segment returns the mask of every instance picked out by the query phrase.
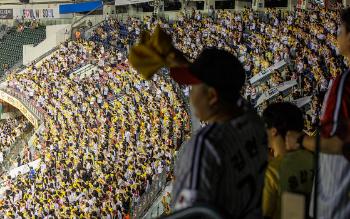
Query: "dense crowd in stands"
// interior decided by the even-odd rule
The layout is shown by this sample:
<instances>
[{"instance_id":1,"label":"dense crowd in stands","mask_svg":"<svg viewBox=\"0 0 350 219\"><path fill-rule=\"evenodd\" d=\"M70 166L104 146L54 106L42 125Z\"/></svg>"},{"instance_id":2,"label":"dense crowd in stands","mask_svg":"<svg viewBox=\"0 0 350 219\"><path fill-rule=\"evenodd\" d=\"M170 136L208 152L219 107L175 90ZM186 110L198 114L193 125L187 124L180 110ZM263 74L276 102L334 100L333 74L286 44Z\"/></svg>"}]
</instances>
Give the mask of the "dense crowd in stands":
<instances>
[{"instance_id":1,"label":"dense crowd in stands","mask_svg":"<svg viewBox=\"0 0 350 219\"><path fill-rule=\"evenodd\" d=\"M189 119L183 101L166 78L158 77L152 82L143 81L139 75L129 68L126 60L114 60L117 56L115 48L103 44L103 38L108 32L105 28L93 42L84 40L65 42L52 57L36 65L29 66L23 74L13 74L8 77L8 86L36 101L39 106L46 110L47 116L45 123L46 130L41 134L35 143L38 148L42 150L42 163L33 180L25 176L20 176L14 180L7 198L3 205L3 214L20 216L26 218L35 215L42 217L50 215L60 215L64 217L79 215L86 218L97 217L110 217L128 213L130 204L148 188L154 175L169 170L175 151L189 132ZM98 67L89 77L71 76L73 70L86 63L95 63ZM115 38L115 33L108 33Z\"/></svg>"},{"instance_id":2,"label":"dense crowd in stands","mask_svg":"<svg viewBox=\"0 0 350 219\"><path fill-rule=\"evenodd\" d=\"M339 11L330 11L323 8L317 8L312 11L284 11L268 10L262 15L249 10L237 12L216 11L214 19L196 12L190 14L180 13L176 20L168 22L147 17L143 20L130 18L123 22L111 18L96 28L91 39L80 39L63 43L53 55L39 63L28 66L23 74L10 74L7 81L8 87L26 95L46 111L45 130L37 136L34 144L41 153L42 163L34 175L21 175L9 181L10 188L6 193L6 198L0 202L0 216L4 218L29 218L35 215L40 218L49 218L55 215L64 218L75 216L83 218L121 218L129 213L131 204L135 201L148 189L154 175L165 171L169 171L175 152L190 133L190 122L185 103L175 85L171 84L166 76L157 76L151 81L144 81L129 65L125 55L128 47L136 42L143 29L152 29L159 24L174 36L173 40L176 47L185 53L190 59L194 59L203 48L214 46L233 52L243 63L248 79L270 66L282 60L288 61L287 70L274 72L270 80L260 86L253 86L246 82L244 96L254 105L260 93L291 79L298 79L302 87L293 89L293 99L305 96L313 95L308 122L310 131L318 119L322 94L326 89L330 80L345 69L346 64L336 51L335 42L339 20ZM72 74L75 70L87 64L97 65L97 70L93 70L89 76L83 77Z\"/></svg>"},{"instance_id":3,"label":"dense crowd in stands","mask_svg":"<svg viewBox=\"0 0 350 219\"><path fill-rule=\"evenodd\" d=\"M339 20L339 11L330 11L323 8L316 8L316 10L299 12L295 11L280 11L268 9L263 15L257 14L251 10L246 10L242 12L232 13L224 11L218 11L215 20L208 18L204 18L198 13L193 13L188 16L180 15L178 21L174 23L171 32L175 34L174 40L176 46L190 57L194 57L206 46L216 46L232 52L244 63L244 67L247 72L248 79L284 59L288 64L287 69L281 72L275 71L272 75L270 80L258 86L247 83L244 96L254 104L261 93L279 85L285 81L296 79L300 80L301 87L293 89L292 98L297 99L303 96L313 96L311 111L309 111L308 128L312 130L312 125L316 124L319 116L323 95L328 86L328 82L346 68L346 64L343 59L338 53L336 46L336 37ZM267 107L268 102L262 104Z\"/></svg>"}]
</instances>

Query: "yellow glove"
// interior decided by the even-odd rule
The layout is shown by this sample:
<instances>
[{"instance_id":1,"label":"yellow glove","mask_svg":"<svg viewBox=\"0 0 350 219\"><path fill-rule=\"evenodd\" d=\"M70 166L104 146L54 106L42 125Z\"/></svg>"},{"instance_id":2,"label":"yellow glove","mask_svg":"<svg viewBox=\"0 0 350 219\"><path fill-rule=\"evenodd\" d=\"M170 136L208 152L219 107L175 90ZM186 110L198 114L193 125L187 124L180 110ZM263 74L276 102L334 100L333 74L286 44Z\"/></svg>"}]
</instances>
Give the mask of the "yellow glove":
<instances>
[{"instance_id":1,"label":"yellow glove","mask_svg":"<svg viewBox=\"0 0 350 219\"><path fill-rule=\"evenodd\" d=\"M132 67L136 69L146 79L150 79L160 68L165 67L176 67L178 64L174 61L176 57L180 57L183 60L185 60L180 52L173 47L171 37L163 30L158 26L157 26L153 34L151 36L149 32L144 32L141 36L140 43L134 46L130 49L129 56L129 61Z\"/></svg>"}]
</instances>

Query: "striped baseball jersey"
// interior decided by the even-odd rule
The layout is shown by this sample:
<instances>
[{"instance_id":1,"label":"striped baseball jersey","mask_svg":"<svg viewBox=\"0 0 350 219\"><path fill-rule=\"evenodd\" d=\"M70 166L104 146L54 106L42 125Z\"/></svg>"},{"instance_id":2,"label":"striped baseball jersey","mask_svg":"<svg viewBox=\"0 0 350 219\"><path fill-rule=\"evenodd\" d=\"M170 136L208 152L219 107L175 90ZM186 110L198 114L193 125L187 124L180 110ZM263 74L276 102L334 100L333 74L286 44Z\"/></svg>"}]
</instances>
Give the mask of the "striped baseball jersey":
<instances>
[{"instance_id":1,"label":"striped baseball jersey","mask_svg":"<svg viewBox=\"0 0 350 219\"><path fill-rule=\"evenodd\" d=\"M201 203L209 204L219 209L231 218L248 219L262 218L261 201L262 191L264 180L264 171L267 165L267 139L264 125L257 114L251 110L247 110L244 114L230 121L211 124L199 130L190 140L185 146L184 150L175 167L175 180L173 190L173 194L172 207L177 210Z\"/></svg>"},{"instance_id":2,"label":"striped baseball jersey","mask_svg":"<svg viewBox=\"0 0 350 219\"><path fill-rule=\"evenodd\" d=\"M350 218L350 171L350 162L342 155L332 155L320 153L319 164L319 183L317 195L318 195L317 216L318 219L328 219L332 218L341 219L346 219ZM322 127L322 135L325 137L336 136L343 138L350 135L349 130L350 130L346 123L350 116L350 82L349 71L337 76L331 84L323 104L321 123ZM310 210L310 215L313 216L313 206Z\"/></svg>"}]
</instances>

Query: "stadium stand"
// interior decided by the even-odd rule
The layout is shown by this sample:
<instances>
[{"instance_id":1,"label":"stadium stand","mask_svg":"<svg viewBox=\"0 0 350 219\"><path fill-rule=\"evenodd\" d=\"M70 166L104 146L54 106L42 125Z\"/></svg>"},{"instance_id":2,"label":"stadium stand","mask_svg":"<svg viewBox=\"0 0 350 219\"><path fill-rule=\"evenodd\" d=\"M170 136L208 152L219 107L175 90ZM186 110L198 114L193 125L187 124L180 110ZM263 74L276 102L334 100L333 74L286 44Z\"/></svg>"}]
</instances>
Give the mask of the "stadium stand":
<instances>
[{"instance_id":1,"label":"stadium stand","mask_svg":"<svg viewBox=\"0 0 350 219\"><path fill-rule=\"evenodd\" d=\"M67 204L67 208L62 208L60 215L82 214L88 217L96 214L101 202L97 199L106 195L105 190L100 190L101 186L111 185L111 189L125 190L126 194L121 193L112 200L110 207L105 209L103 214L111 214L111 207L116 211L127 213L131 195L137 197L142 192L154 173L159 173L171 163L173 151L186 135L186 129L187 114L183 107L183 101L178 98L171 85L166 84L163 78L156 78L157 83L142 82L138 75L128 69L128 64L124 60L112 60L116 54L109 50L113 48L108 45L107 41L98 42L99 38L95 41L70 41L61 46L50 59L45 61L39 66L29 66L24 73L9 75L8 85L31 99L35 100L39 106L46 110L48 115L45 122L46 130L42 135L43 140L38 144L42 144L44 160L47 167L39 170L37 174L41 179L48 178L56 189L64 185L65 189L60 191L60 196L67 194L71 199ZM71 72L89 62L97 64L100 68L88 78L73 77L69 78ZM56 197L55 192L46 190L48 183L36 188L37 196L23 197L27 200L36 200L40 191L47 195ZM34 208L39 209L42 204L45 209L51 208L49 203L42 202L33 205L21 213L25 217L32 214ZM66 165L78 168L76 172L67 172L60 168L54 172L51 165ZM30 179L19 176L15 183L30 184ZM76 192L78 187L82 188L88 185L92 186L85 194ZM112 179L124 172L125 180L118 182ZM136 160L144 162L135 162L135 145L139 145L137 151L142 155ZM121 166L115 169L115 173L110 172L115 159ZM56 164L56 160L66 159L67 163ZM78 208L84 201L86 207L82 211ZM76 181L71 180L70 175L77 175ZM77 166L80 159L84 160L81 167ZM144 136L153 136L152 140L146 140ZM59 182L52 181L53 173ZM69 148L68 153L61 153L66 151L67 143ZM95 203L87 201L94 197ZM129 171L139 169L136 174ZM97 174L91 171L103 170ZM174 109L169 107L175 105L179 106ZM100 174L107 174L102 179ZM142 168L146 173L139 172ZM119 202L121 207L115 207ZM120 167L125 170L119 172ZM66 137L61 140L61 135ZM84 170L87 166L88 172ZM129 96L130 92L134 95Z\"/></svg>"},{"instance_id":2,"label":"stadium stand","mask_svg":"<svg viewBox=\"0 0 350 219\"><path fill-rule=\"evenodd\" d=\"M321 8L315 8L315 10L307 13L300 13L296 16L297 12L279 12L270 9L266 16L270 16L270 21L262 22L265 18L252 11L246 11L234 14L219 11L216 22L200 17L196 17L196 14L180 14L178 21L173 23L168 32L175 34L175 42L182 51L188 51L188 57L195 57L196 51L200 51L203 46L217 45L235 53L241 58L248 71L252 71L253 76L259 76L260 72L265 75L264 69L277 63L284 57L289 64L279 71L273 71L267 81L259 86L246 85L245 96L254 104L263 91L270 93L270 100L265 100L260 110L264 109L268 103L285 100L291 100L298 105L305 106L303 102L305 95L311 103L306 104L305 112L307 112L306 123L306 130L310 133L314 132L314 126L317 122L322 96L330 79L345 69L346 64L336 51L335 45L335 38L338 14L334 11L326 11ZM283 85L285 80L292 79L302 80L297 75L303 75L302 83L282 95L273 88L279 85ZM236 32L237 36L232 45L227 45L226 36L235 32L229 32L224 24L233 22L232 31L236 28L242 32ZM305 38L310 28L313 37ZM319 56L323 57L318 63L314 58ZM197 41L206 37L208 41L200 42ZM233 20L238 22L235 27ZM195 33L198 28L202 31ZM321 27L322 23L328 23ZM242 23L246 24L243 29ZM276 58L272 56L275 52ZM308 59L314 57L313 61ZM166 29L167 24L163 24ZM311 99L307 95L312 95ZM276 35L277 32L282 34ZM314 22L307 22L309 20Z\"/></svg>"},{"instance_id":3,"label":"stadium stand","mask_svg":"<svg viewBox=\"0 0 350 219\"><path fill-rule=\"evenodd\" d=\"M3 75L5 71L10 69L14 65L21 61L23 58L23 45L33 44L37 44L44 40L46 36L45 27L40 27L33 29L25 28L23 31L19 32L12 28L0 41L0 50L3 51L0 55L0 74Z\"/></svg>"},{"instance_id":4,"label":"stadium stand","mask_svg":"<svg viewBox=\"0 0 350 219\"><path fill-rule=\"evenodd\" d=\"M17 165L34 161L40 157L39 167L12 178L4 175L4 183L8 186L0 203L0 218L51 218L55 217L66 218L72 217L91 218L126 218L130 216L142 218L172 179L172 168L182 143L187 140L191 131L190 113L186 89L172 82L166 69L149 81L145 81L129 65L127 58L128 48L137 41L143 29L153 30L158 24L172 34L175 46L193 60L203 48L215 46L232 52L243 62L248 78L242 95L261 112L269 103L289 100L301 106L306 114L306 131L313 133L320 117L320 106L329 82L347 67L347 63L337 52L335 38L339 21L339 9L330 11L316 6L312 11L281 11L269 9L263 14L247 9L238 12L216 11L214 17L209 17L197 11L180 12L176 20L170 21L148 17L141 19L129 17L125 21L110 18L97 25L90 37L64 42L48 58L27 66L23 72L11 72L6 75L6 88L15 94L23 96L36 107L43 109L44 130L36 134L33 143L38 154L34 156L26 154ZM12 30L5 35L0 43L0 66L7 64L5 70L21 60L21 47L25 44L35 44L45 39L45 27L17 31ZM12 128L20 125L20 132L29 122L21 119L17 122L5 121L2 136L5 142L4 154L8 154L9 143L14 143L14 137L21 134ZM163 209L159 214L168 214L169 196L162 201Z\"/></svg>"}]
</instances>

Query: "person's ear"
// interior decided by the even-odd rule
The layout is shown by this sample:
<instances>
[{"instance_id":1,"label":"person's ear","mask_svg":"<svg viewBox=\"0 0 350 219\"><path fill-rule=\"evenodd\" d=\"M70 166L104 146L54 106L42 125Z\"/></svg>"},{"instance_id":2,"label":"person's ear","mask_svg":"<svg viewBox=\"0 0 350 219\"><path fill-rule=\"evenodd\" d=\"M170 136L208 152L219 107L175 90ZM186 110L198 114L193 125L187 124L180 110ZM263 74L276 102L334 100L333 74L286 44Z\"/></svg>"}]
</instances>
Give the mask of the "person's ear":
<instances>
[{"instance_id":1,"label":"person's ear","mask_svg":"<svg viewBox=\"0 0 350 219\"><path fill-rule=\"evenodd\" d=\"M216 91L217 90L211 87L209 87L207 91L209 92L207 92L208 96L208 101L210 106L212 106L216 104L219 100L218 92Z\"/></svg>"},{"instance_id":2,"label":"person's ear","mask_svg":"<svg viewBox=\"0 0 350 219\"><path fill-rule=\"evenodd\" d=\"M272 127L271 130L271 135L274 137L278 136L278 132L276 128Z\"/></svg>"}]
</instances>

